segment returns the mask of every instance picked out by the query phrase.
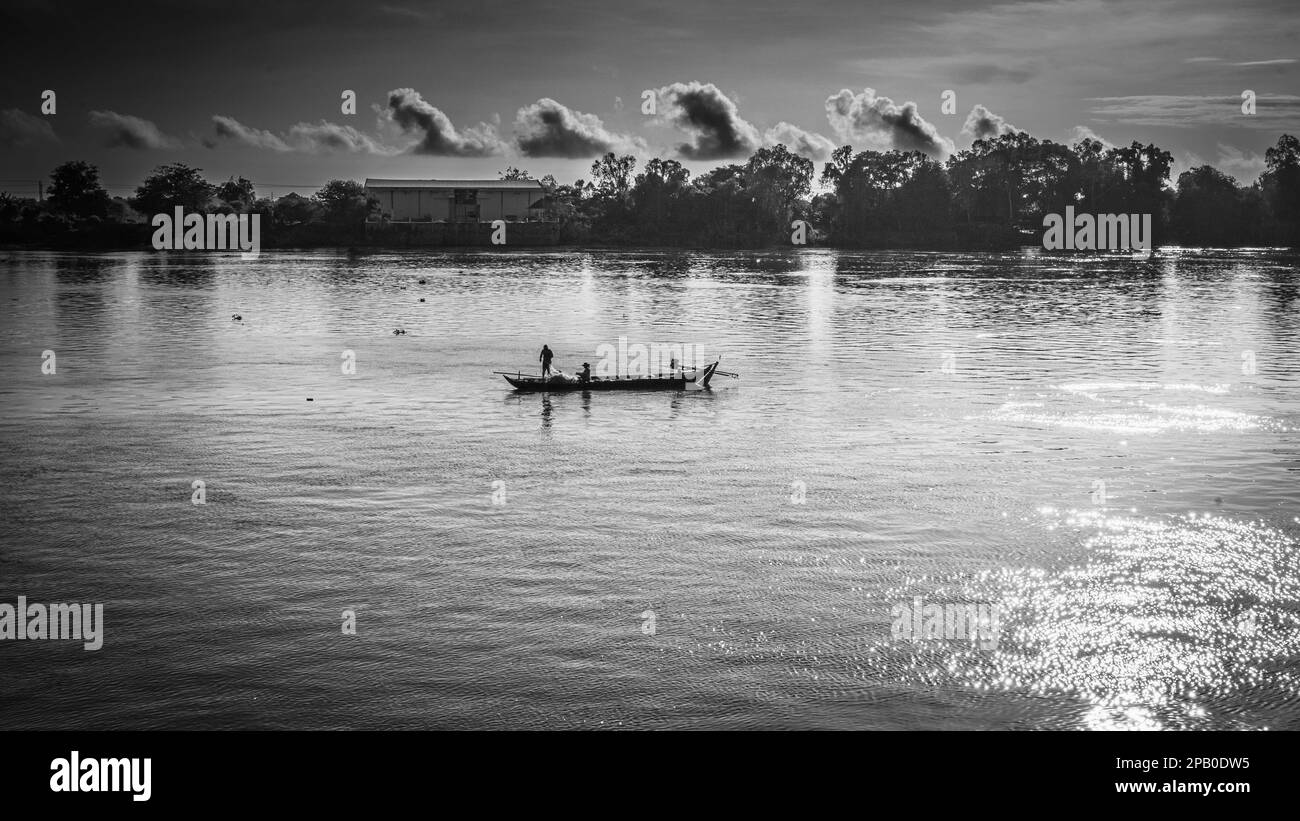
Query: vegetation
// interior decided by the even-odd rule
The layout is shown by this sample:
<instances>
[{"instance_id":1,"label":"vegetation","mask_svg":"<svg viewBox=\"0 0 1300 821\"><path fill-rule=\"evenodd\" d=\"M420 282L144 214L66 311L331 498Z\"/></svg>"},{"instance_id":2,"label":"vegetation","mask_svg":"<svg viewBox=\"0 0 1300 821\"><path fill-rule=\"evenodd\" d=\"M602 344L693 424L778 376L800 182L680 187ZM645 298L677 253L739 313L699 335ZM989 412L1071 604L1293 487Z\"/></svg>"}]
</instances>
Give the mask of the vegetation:
<instances>
[{"instance_id":1,"label":"vegetation","mask_svg":"<svg viewBox=\"0 0 1300 821\"><path fill-rule=\"evenodd\" d=\"M1152 214L1155 243L1200 246L1249 245L1300 245L1300 140L1285 134L1266 154L1266 171L1248 187L1207 165L1191 169L1171 183L1172 154L1148 143L1109 148L1092 138L1067 146L1019 132L979 141L942 163L919 152L854 152L849 145L835 150L817 178L822 191L812 196L813 164L780 146L758 150L746 163L722 166L695 178L675 160L652 159L638 175L635 158L609 154L593 163L590 180L559 186L549 177L542 180L565 242L722 247L760 247L787 243L792 219L808 221L814 241L840 247L980 248L1034 244L1041 235L1044 216L1073 207L1077 213Z\"/></svg>"},{"instance_id":2,"label":"vegetation","mask_svg":"<svg viewBox=\"0 0 1300 821\"><path fill-rule=\"evenodd\" d=\"M98 181L98 169L84 162L74 161L61 164L51 175L51 185L49 191L49 207L52 212L74 218L88 219L92 217L105 218L108 214L110 198Z\"/></svg>"},{"instance_id":3,"label":"vegetation","mask_svg":"<svg viewBox=\"0 0 1300 821\"><path fill-rule=\"evenodd\" d=\"M638 174L636 157L608 154L592 163L590 177L564 186L549 175L541 179L548 217L558 223L561 243L703 247L759 247L789 244L793 219L808 222L810 243L845 247L982 248L1037 243L1045 216L1074 206L1076 213L1151 214L1156 243L1199 246L1300 245L1300 139L1286 134L1265 155L1265 171L1249 187L1206 164L1169 179L1173 156L1153 145L1107 146L1092 138L1067 146L1019 132L979 141L942 162L917 152L836 150L815 177L814 163L780 145L759 149L742 164L728 164L694 177L678 160L651 158ZM310 199L294 193L274 199L257 197L252 181L239 177L214 186L196 169L179 163L157 167L127 200L107 196L94 165L74 160L53 169L48 199L40 203L0 193L0 241L81 244L142 244L151 215L174 210L260 214L266 245L340 245L363 241L365 219L377 209L358 181L330 180ZM502 179L533 179L527 171L512 166L499 173Z\"/></svg>"}]
</instances>

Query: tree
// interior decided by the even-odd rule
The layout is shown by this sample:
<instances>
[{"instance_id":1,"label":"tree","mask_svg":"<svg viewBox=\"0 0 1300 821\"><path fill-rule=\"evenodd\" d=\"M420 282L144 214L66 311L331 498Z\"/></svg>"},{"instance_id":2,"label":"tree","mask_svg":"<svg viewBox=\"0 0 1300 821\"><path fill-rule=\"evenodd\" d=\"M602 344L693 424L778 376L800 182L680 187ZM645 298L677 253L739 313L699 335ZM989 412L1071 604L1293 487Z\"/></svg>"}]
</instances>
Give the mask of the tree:
<instances>
[{"instance_id":1,"label":"tree","mask_svg":"<svg viewBox=\"0 0 1300 821\"><path fill-rule=\"evenodd\" d=\"M312 200L301 196L295 192L291 192L276 200L273 207L275 222L281 225L291 225L305 223L311 220L319 210L319 206Z\"/></svg>"},{"instance_id":2,"label":"tree","mask_svg":"<svg viewBox=\"0 0 1300 821\"><path fill-rule=\"evenodd\" d=\"M50 206L53 211L72 217L83 218L107 216L109 197L98 181L98 168L83 161L69 161L58 166L51 174L52 183L48 193Z\"/></svg>"},{"instance_id":3,"label":"tree","mask_svg":"<svg viewBox=\"0 0 1300 821\"><path fill-rule=\"evenodd\" d=\"M136 195L131 201L132 206L147 216L167 212L179 206L190 212L200 212L207 208L215 188L201 176L200 170L181 163L175 163L157 167L136 190Z\"/></svg>"},{"instance_id":4,"label":"tree","mask_svg":"<svg viewBox=\"0 0 1300 821\"><path fill-rule=\"evenodd\" d=\"M830 161L824 164L820 180L821 184L826 186L835 187L847 172L852 162L853 156L853 150L851 145L845 145L835 149L832 153Z\"/></svg>"},{"instance_id":5,"label":"tree","mask_svg":"<svg viewBox=\"0 0 1300 821\"><path fill-rule=\"evenodd\" d=\"M629 182L637 162L636 158L632 156L617 157L611 152L593 163L591 173L597 193L619 199L625 199L629 190Z\"/></svg>"},{"instance_id":6,"label":"tree","mask_svg":"<svg viewBox=\"0 0 1300 821\"><path fill-rule=\"evenodd\" d=\"M1239 186L1233 178L1210 166L1203 165L1183 173L1178 177L1176 198L1173 209L1174 228L1181 240L1202 244L1222 246L1237 244L1245 238L1241 218Z\"/></svg>"},{"instance_id":7,"label":"tree","mask_svg":"<svg viewBox=\"0 0 1300 821\"><path fill-rule=\"evenodd\" d=\"M6 192L0 192L0 222L10 222L18 218L21 206L17 198Z\"/></svg>"},{"instance_id":8,"label":"tree","mask_svg":"<svg viewBox=\"0 0 1300 821\"><path fill-rule=\"evenodd\" d=\"M321 207L324 219L328 222L340 225L357 226L364 222L371 210L372 202L361 183L355 181L334 179L327 182L313 197Z\"/></svg>"},{"instance_id":9,"label":"tree","mask_svg":"<svg viewBox=\"0 0 1300 821\"><path fill-rule=\"evenodd\" d=\"M1106 161L1106 148L1102 142L1093 138L1085 138L1074 144L1072 149L1077 161L1076 174L1077 204L1084 212L1097 213L1101 212L1100 199L1114 183L1114 166Z\"/></svg>"},{"instance_id":10,"label":"tree","mask_svg":"<svg viewBox=\"0 0 1300 821\"><path fill-rule=\"evenodd\" d=\"M253 183L245 178L241 177L237 180L232 176L228 181L217 187L215 193L216 197L233 207L242 210L255 201L256 197Z\"/></svg>"},{"instance_id":11,"label":"tree","mask_svg":"<svg viewBox=\"0 0 1300 821\"><path fill-rule=\"evenodd\" d=\"M1152 236L1150 240L1153 250L1164 241L1164 207L1166 199L1165 189L1173 159L1172 154L1151 144L1144 146L1135 140L1129 147L1110 149L1105 157L1113 164L1119 179L1113 191L1114 200L1107 203L1106 213L1152 214Z\"/></svg>"},{"instance_id":12,"label":"tree","mask_svg":"<svg viewBox=\"0 0 1300 821\"><path fill-rule=\"evenodd\" d=\"M943 234L944 242L949 231L952 194L947 172L937 161L918 151L895 151L886 152L864 151L850 157L848 152L837 151L823 172L823 179L834 182L834 219L830 226L832 235L839 242L852 245L926 241Z\"/></svg>"},{"instance_id":13,"label":"tree","mask_svg":"<svg viewBox=\"0 0 1300 821\"><path fill-rule=\"evenodd\" d=\"M500 179L508 181L531 180L534 178L526 171L513 166L509 166L504 170L499 173Z\"/></svg>"},{"instance_id":14,"label":"tree","mask_svg":"<svg viewBox=\"0 0 1300 821\"><path fill-rule=\"evenodd\" d=\"M788 233L792 209L795 203L810 193L814 166L812 161L792 153L782 143L771 147L760 148L750 157L745 167L746 188L757 208L756 231L772 236Z\"/></svg>"},{"instance_id":15,"label":"tree","mask_svg":"<svg viewBox=\"0 0 1300 821\"><path fill-rule=\"evenodd\" d=\"M891 204L899 230L912 237L930 237L951 230L951 189L944 166L936 160L918 151L912 151L907 154L906 178L894 193Z\"/></svg>"},{"instance_id":16,"label":"tree","mask_svg":"<svg viewBox=\"0 0 1300 821\"><path fill-rule=\"evenodd\" d=\"M689 222L696 227L696 239L704 244L731 246L739 245L742 238L742 227L752 224L753 201L745 194L745 166L731 164L716 168L696 178L691 185L693 193L690 199ZM766 240L772 242L770 235Z\"/></svg>"},{"instance_id":17,"label":"tree","mask_svg":"<svg viewBox=\"0 0 1300 821\"><path fill-rule=\"evenodd\" d=\"M645 170L637 176L631 195L634 204L633 208L639 224L650 239L662 240L666 233L677 233L675 223L678 216L678 205L687 191L690 172L676 160L653 158L647 164Z\"/></svg>"},{"instance_id":18,"label":"tree","mask_svg":"<svg viewBox=\"0 0 1300 821\"><path fill-rule=\"evenodd\" d=\"M1263 201L1271 216L1274 234L1278 241L1292 245L1300 244L1300 141L1294 136L1285 134L1280 137L1276 146L1265 151L1266 170L1260 179Z\"/></svg>"}]
</instances>

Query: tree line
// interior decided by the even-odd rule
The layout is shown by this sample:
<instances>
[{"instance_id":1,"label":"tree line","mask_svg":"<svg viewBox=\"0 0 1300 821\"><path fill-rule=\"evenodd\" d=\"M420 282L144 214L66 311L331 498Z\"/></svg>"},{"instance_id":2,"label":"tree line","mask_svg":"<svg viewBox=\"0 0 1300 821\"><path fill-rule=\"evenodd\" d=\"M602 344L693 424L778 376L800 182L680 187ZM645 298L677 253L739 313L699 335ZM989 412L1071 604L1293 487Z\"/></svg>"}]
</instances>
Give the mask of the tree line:
<instances>
[{"instance_id":1,"label":"tree line","mask_svg":"<svg viewBox=\"0 0 1300 821\"><path fill-rule=\"evenodd\" d=\"M763 247L790 244L792 221L806 221L810 243L841 247L1002 248L1039 242L1044 216L1073 207L1077 213L1152 214L1154 243L1199 246L1300 245L1300 140L1285 134L1265 153L1265 170L1248 186L1207 164L1195 167L1170 180L1173 155L1152 144L1109 147L1093 138L1068 146L1017 132L979 141L942 162L919 152L836 149L815 178L815 164L780 145L758 149L742 164L728 164L695 176L677 160L653 158L638 173L636 157L608 154L593 163L588 178L562 185L549 175L541 179L547 216L558 223L561 243L698 247ZM55 168L46 202L33 204L0 193L0 236L94 234L96 227L138 222L175 208L212 213L260 213L269 244L339 245L361 241L365 219L378 209L358 181L330 180L310 199L293 193L274 199L257 196L252 183L243 177L212 185L197 169L178 163L155 168L130 198L110 198L99 183L96 167L76 160ZM532 179L526 171L511 167L501 172L504 179Z\"/></svg>"},{"instance_id":2,"label":"tree line","mask_svg":"<svg viewBox=\"0 0 1300 821\"><path fill-rule=\"evenodd\" d=\"M276 198L257 196L253 182L239 176L215 185L203 177L200 170L181 163L161 165L145 178L130 198L110 197L100 182L98 168L83 161L67 161L53 170L45 201L22 200L0 191L0 240L35 241L74 245L139 245L139 237L152 233L148 223L155 214L172 212L179 206L187 213L260 213L261 229L268 245L331 245L360 240L363 235L362 224L373 207L361 182L331 179L310 198L293 193Z\"/></svg>"},{"instance_id":3,"label":"tree line","mask_svg":"<svg viewBox=\"0 0 1300 821\"><path fill-rule=\"evenodd\" d=\"M590 179L563 186L546 177L541 181L562 224L563 239L635 244L750 247L788 243L792 220L805 220L819 243L841 247L980 248L1038 243L1045 216L1073 206L1076 213L1152 214L1155 243L1197 246L1300 245L1300 140L1285 134L1265 154L1265 171L1249 187L1207 164L1191 168L1170 184L1172 154L1148 143L1111 148L1092 138L1068 146L1017 132L979 141L943 162L916 151L854 151L850 145L835 150L817 178L821 191L813 196L814 164L779 145L758 150L744 163L721 166L695 178L675 160L653 159L637 174L635 157L609 154L592 164Z\"/></svg>"}]
</instances>

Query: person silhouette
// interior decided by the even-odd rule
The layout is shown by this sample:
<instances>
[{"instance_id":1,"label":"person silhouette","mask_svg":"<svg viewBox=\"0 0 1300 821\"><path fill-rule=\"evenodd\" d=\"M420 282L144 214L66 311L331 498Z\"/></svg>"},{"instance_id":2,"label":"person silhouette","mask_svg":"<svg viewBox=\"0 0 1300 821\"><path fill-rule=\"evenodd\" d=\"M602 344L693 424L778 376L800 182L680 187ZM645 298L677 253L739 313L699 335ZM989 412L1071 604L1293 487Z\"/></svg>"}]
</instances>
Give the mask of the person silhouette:
<instances>
[{"instance_id":1,"label":"person silhouette","mask_svg":"<svg viewBox=\"0 0 1300 821\"><path fill-rule=\"evenodd\" d=\"M546 344L544 345L539 356L539 360L542 365L542 373L543 377L551 375L551 364L553 357L553 353Z\"/></svg>"}]
</instances>

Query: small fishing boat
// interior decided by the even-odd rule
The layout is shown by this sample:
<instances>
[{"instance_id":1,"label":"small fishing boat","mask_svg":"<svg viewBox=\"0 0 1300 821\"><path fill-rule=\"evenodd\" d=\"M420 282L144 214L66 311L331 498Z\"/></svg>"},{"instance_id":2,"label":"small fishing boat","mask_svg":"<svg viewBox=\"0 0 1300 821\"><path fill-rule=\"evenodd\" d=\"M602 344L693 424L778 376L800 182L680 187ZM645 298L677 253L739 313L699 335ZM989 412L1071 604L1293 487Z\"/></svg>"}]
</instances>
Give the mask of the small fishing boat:
<instances>
[{"instance_id":1,"label":"small fishing boat","mask_svg":"<svg viewBox=\"0 0 1300 821\"><path fill-rule=\"evenodd\" d=\"M719 362L715 362L702 368L688 368L653 376L631 376L593 377L587 382L570 376L558 375L546 377L505 372L493 372L503 376L507 382L520 392L561 392L584 391L649 390L705 390L715 373L724 373L717 370ZM735 378L735 374L724 374Z\"/></svg>"}]
</instances>

